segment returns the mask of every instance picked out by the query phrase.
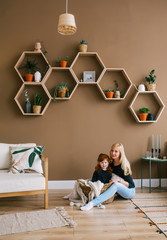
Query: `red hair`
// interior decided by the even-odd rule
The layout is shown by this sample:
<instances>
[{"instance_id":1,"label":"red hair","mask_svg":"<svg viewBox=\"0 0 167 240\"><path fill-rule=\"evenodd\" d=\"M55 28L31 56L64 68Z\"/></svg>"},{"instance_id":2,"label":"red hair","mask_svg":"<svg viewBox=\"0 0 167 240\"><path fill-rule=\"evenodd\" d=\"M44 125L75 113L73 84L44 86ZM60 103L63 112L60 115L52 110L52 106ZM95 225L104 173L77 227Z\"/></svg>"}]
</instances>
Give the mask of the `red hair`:
<instances>
[{"instance_id":1,"label":"red hair","mask_svg":"<svg viewBox=\"0 0 167 240\"><path fill-rule=\"evenodd\" d=\"M107 170L111 171L110 163L111 161L108 155L106 154L100 153L102 154L99 154L97 161L97 165L95 167L96 172L97 170L101 169L100 162L104 161L102 160L107 160L108 161L108 165Z\"/></svg>"}]
</instances>

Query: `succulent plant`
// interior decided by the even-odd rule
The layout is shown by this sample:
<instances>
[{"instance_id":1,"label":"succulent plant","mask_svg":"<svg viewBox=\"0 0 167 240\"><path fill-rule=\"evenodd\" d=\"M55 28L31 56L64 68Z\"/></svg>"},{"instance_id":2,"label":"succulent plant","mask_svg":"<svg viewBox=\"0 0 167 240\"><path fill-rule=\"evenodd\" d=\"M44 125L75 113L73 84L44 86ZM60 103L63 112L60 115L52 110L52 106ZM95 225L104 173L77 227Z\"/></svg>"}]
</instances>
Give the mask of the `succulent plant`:
<instances>
[{"instance_id":1,"label":"succulent plant","mask_svg":"<svg viewBox=\"0 0 167 240\"><path fill-rule=\"evenodd\" d=\"M146 81L150 84L155 82L156 76L157 75L154 75L155 70L154 69L152 70L151 71L148 77L145 77Z\"/></svg>"},{"instance_id":2,"label":"succulent plant","mask_svg":"<svg viewBox=\"0 0 167 240\"><path fill-rule=\"evenodd\" d=\"M58 63L62 61L68 61L69 59L69 57L67 56L64 58L60 58L53 60L57 63Z\"/></svg>"},{"instance_id":3,"label":"succulent plant","mask_svg":"<svg viewBox=\"0 0 167 240\"><path fill-rule=\"evenodd\" d=\"M34 74L38 69L37 64L38 63L34 61L36 60L31 60L31 62L28 58L28 56L26 62L26 63L21 66L20 68L27 69L29 74Z\"/></svg>"},{"instance_id":4,"label":"succulent plant","mask_svg":"<svg viewBox=\"0 0 167 240\"><path fill-rule=\"evenodd\" d=\"M42 96L37 93L36 93L34 101L34 105L41 106L42 100Z\"/></svg>"},{"instance_id":5,"label":"succulent plant","mask_svg":"<svg viewBox=\"0 0 167 240\"><path fill-rule=\"evenodd\" d=\"M82 44L87 45L87 42L84 40L83 40L79 43Z\"/></svg>"},{"instance_id":6,"label":"succulent plant","mask_svg":"<svg viewBox=\"0 0 167 240\"><path fill-rule=\"evenodd\" d=\"M139 109L139 113L147 113L151 110L149 109L144 107Z\"/></svg>"},{"instance_id":7,"label":"succulent plant","mask_svg":"<svg viewBox=\"0 0 167 240\"><path fill-rule=\"evenodd\" d=\"M116 91L119 91L119 85L117 81L118 80L114 80L114 82L116 86Z\"/></svg>"},{"instance_id":8,"label":"succulent plant","mask_svg":"<svg viewBox=\"0 0 167 240\"><path fill-rule=\"evenodd\" d=\"M65 87L67 89L66 96L69 97L69 90L67 86L67 83L60 82L62 83L58 84L55 88L54 95L54 102L56 101L57 93L57 89L58 89L60 93L61 91L61 96L63 96L63 91Z\"/></svg>"},{"instance_id":9,"label":"succulent plant","mask_svg":"<svg viewBox=\"0 0 167 240\"><path fill-rule=\"evenodd\" d=\"M104 92L116 92L112 89L106 89L108 90L104 90Z\"/></svg>"}]
</instances>

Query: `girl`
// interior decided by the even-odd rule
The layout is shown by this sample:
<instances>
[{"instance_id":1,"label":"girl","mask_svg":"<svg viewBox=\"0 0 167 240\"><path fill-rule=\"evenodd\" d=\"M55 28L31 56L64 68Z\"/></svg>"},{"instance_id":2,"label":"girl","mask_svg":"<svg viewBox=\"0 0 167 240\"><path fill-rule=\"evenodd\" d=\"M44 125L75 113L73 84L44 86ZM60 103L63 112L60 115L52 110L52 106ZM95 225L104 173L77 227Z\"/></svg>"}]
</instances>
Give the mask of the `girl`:
<instances>
[{"instance_id":1,"label":"girl","mask_svg":"<svg viewBox=\"0 0 167 240\"><path fill-rule=\"evenodd\" d=\"M123 145L120 143L114 143L111 148L110 155L112 160L111 165L110 165L113 171L118 177L115 178L109 181L113 183L106 191L97 197L81 208L82 211L87 211L100 204L112 197L115 193L117 193L121 196L126 199L130 199L134 197L135 195L135 185L131 176L132 173L129 161L127 159L125 154Z\"/></svg>"},{"instance_id":2,"label":"girl","mask_svg":"<svg viewBox=\"0 0 167 240\"><path fill-rule=\"evenodd\" d=\"M111 162L109 156L106 154L101 153L98 157L97 161L97 165L95 166L95 170L93 174L92 179L92 180L90 181L95 182L99 180L103 183L106 184L104 183L109 183L109 182L111 179L112 174L111 170L110 163ZM69 199L73 193L74 191L74 195L76 195L76 187L74 187L73 191L73 192L67 195L62 198L65 199ZM105 207L99 204L101 209Z\"/></svg>"},{"instance_id":3,"label":"girl","mask_svg":"<svg viewBox=\"0 0 167 240\"><path fill-rule=\"evenodd\" d=\"M92 177L92 182L95 182L99 180L103 183L106 184L104 183L109 183L109 182L111 179L111 173L110 160L108 155L106 154L101 153L98 157L97 161L97 165L95 166L95 170Z\"/></svg>"}]
</instances>

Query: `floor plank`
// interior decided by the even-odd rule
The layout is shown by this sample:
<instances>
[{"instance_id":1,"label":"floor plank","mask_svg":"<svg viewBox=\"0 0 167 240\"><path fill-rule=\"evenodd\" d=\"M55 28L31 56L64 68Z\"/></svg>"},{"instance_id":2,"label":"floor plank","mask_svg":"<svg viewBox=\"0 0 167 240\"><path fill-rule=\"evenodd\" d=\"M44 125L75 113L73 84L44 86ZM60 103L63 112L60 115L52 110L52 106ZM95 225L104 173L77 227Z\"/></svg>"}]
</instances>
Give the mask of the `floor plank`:
<instances>
[{"instance_id":1,"label":"floor plank","mask_svg":"<svg viewBox=\"0 0 167 240\"><path fill-rule=\"evenodd\" d=\"M15 234L10 235L0 236L0 240L51 240L55 239L64 240L84 240L88 239L95 240L140 240L153 240L155 239L162 240L167 238L163 235L156 232L157 229L156 226L150 226L149 223L150 220L144 218L144 214L138 212L138 211L130 200L124 200L120 198L115 199L113 203L106 205L106 209L99 209L95 207L90 212L84 212L79 209L80 208L75 206L71 207L68 200L64 200L62 197L70 192L67 190L49 190L49 209L53 208L57 206L63 206L67 212L73 219L77 224L75 228L66 227L44 230L25 233ZM43 196L27 196L23 197L18 197L6 198L0 199L0 214L6 214L18 212L30 211L43 209ZM137 190L137 194L145 196L143 195L148 192L148 188L146 188L141 191L140 189ZM158 189L157 192L158 195Z\"/></svg>"}]
</instances>

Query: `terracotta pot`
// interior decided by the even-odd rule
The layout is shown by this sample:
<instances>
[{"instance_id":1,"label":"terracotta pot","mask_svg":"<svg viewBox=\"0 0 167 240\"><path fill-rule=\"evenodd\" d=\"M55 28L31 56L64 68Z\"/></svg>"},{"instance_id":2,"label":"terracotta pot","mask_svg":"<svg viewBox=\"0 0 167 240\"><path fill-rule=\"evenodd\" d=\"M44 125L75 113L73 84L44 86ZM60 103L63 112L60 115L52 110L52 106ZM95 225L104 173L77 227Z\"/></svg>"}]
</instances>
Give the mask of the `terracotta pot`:
<instances>
[{"instance_id":1,"label":"terracotta pot","mask_svg":"<svg viewBox=\"0 0 167 240\"><path fill-rule=\"evenodd\" d=\"M80 44L79 47L79 51L82 52L87 52L87 50L88 46L85 44Z\"/></svg>"},{"instance_id":2,"label":"terracotta pot","mask_svg":"<svg viewBox=\"0 0 167 240\"><path fill-rule=\"evenodd\" d=\"M147 90L150 91L156 91L156 83L149 83L151 84L147 83L146 86L147 86Z\"/></svg>"},{"instance_id":3,"label":"terracotta pot","mask_svg":"<svg viewBox=\"0 0 167 240\"><path fill-rule=\"evenodd\" d=\"M33 74L25 74L25 80L29 82L32 82L33 78Z\"/></svg>"},{"instance_id":4,"label":"terracotta pot","mask_svg":"<svg viewBox=\"0 0 167 240\"><path fill-rule=\"evenodd\" d=\"M139 117L140 121L146 121L147 119L147 117L148 113L139 113Z\"/></svg>"},{"instance_id":5,"label":"terracotta pot","mask_svg":"<svg viewBox=\"0 0 167 240\"><path fill-rule=\"evenodd\" d=\"M42 106L34 105L33 106L33 113L38 114L40 114Z\"/></svg>"},{"instance_id":6,"label":"terracotta pot","mask_svg":"<svg viewBox=\"0 0 167 240\"><path fill-rule=\"evenodd\" d=\"M113 98L114 92L106 92L107 99L108 98Z\"/></svg>"},{"instance_id":7,"label":"terracotta pot","mask_svg":"<svg viewBox=\"0 0 167 240\"><path fill-rule=\"evenodd\" d=\"M66 96L67 88L63 88L62 92L59 91L59 88L57 88L57 97L61 97L64 98Z\"/></svg>"},{"instance_id":8,"label":"terracotta pot","mask_svg":"<svg viewBox=\"0 0 167 240\"><path fill-rule=\"evenodd\" d=\"M67 65L67 61L60 61L60 66L65 68Z\"/></svg>"}]
</instances>

